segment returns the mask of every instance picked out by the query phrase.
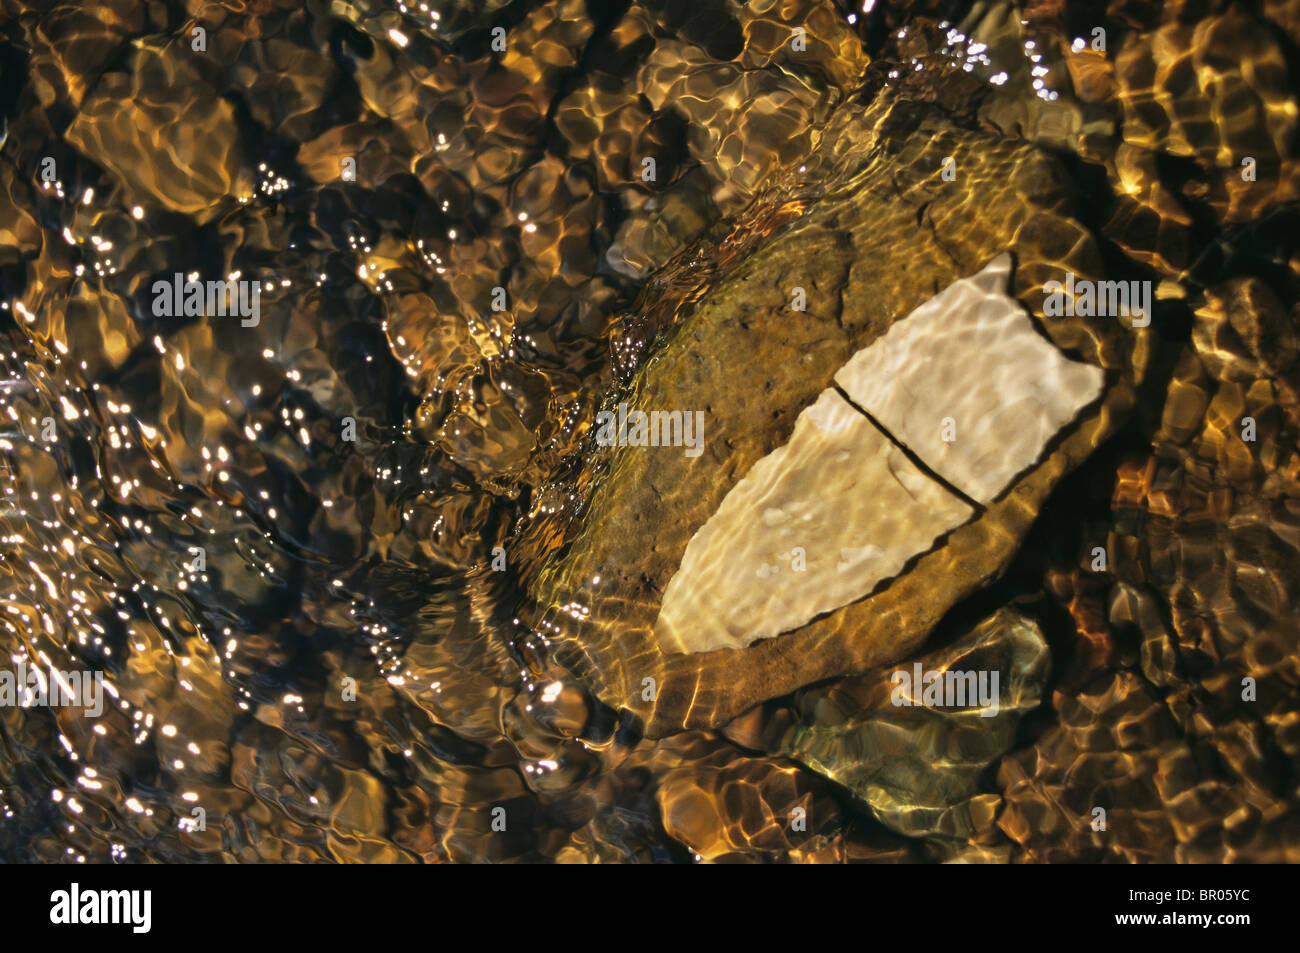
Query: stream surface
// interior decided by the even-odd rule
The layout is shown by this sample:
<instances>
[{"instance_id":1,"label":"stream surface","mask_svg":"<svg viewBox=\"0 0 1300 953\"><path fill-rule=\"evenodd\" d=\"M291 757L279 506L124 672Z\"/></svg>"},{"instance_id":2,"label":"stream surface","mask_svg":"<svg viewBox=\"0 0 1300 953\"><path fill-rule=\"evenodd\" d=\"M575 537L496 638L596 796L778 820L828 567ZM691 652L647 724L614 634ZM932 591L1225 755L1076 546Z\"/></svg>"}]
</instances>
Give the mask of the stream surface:
<instances>
[{"instance_id":1,"label":"stream surface","mask_svg":"<svg viewBox=\"0 0 1300 953\"><path fill-rule=\"evenodd\" d=\"M94 719L72 706L0 704L0 860L8 862L1149 862L1300 861L1300 328L1299 2L1088 3L595 0L251 0L0 2L0 667L102 673L104 712ZM836 678L766 702L724 725L651 739L557 651L542 620L589 606L537 606L533 580L576 535L599 480L593 423L665 348L717 346L671 334L745 261L851 184L827 172L860 145L844 117L896 102L890 134L871 146L899 196L940 176L947 142L960 151L955 190L1025 174L1059 197L1061 261L1084 235L1100 273L1154 286L1154 324L1141 338L1146 374L1130 418L1052 493L1004 575L954 606L915 657L929 668L1003 667L1003 719L890 705L887 671ZM931 263L964 259L980 235L946 228L919 211L882 222L874 260L825 258L827 274L864 269L883 299L921 301L937 293ZM257 282L257 315L159 314L156 282ZM1013 291L1029 308L1045 273L1024 277ZM1032 148L1043 161L1028 171L1012 152Z\"/></svg>"}]
</instances>

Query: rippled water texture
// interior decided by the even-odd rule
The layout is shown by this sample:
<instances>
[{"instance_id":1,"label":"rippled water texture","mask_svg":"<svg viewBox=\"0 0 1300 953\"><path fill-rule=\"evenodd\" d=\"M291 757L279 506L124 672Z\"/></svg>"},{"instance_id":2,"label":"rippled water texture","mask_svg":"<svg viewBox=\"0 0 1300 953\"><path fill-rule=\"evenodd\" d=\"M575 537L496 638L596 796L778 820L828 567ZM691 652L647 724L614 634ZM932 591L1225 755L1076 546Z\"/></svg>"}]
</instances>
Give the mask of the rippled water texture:
<instances>
[{"instance_id":1,"label":"rippled water texture","mask_svg":"<svg viewBox=\"0 0 1300 953\"><path fill-rule=\"evenodd\" d=\"M1300 798L1300 168L1296 162L1300 2L857 1L213 0L0 3L0 513L3 670L101 671L105 711L11 703L0 706L0 859L7 861L401 862L1300 861ZM781 445L842 364L938 293L1006 251L1015 263L1008 287L1044 349L1105 372L1105 395L1063 432L1024 437L1047 456L984 491L980 468L955 470L977 509L940 520L868 598L754 645L686 655L657 645L654 620L688 542L750 468ZM706 452L598 445L595 415L617 404L704 413ZM1046 314L1043 285L1064 275L1152 283L1151 321ZM999 671L998 714L898 703L891 672ZM161 307L156 282L255 282L257 313ZM898 432L926 432L929 397L913 393ZM1003 355L980 353L972 380L998 374ZM924 367L936 335L903 335ZM962 460L997 460L996 447L957 447ZM855 484L835 473L811 492Z\"/></svg>"}]
</instances>

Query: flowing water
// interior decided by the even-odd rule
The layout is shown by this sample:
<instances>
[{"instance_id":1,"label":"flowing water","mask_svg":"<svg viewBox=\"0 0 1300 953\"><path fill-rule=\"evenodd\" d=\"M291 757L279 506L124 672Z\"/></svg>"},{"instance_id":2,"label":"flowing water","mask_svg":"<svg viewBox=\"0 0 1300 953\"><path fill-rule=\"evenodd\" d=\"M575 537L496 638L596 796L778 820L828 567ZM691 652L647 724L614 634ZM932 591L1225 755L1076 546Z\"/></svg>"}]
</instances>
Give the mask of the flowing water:
<instances>
[{"instance_id":1,"label":"flowing water","mask_svg":"<svg viewBox=\"0 0 1300 953\"><path fill-rule=\"evenodd\" d=\"M1300 860L1300 363L1300 170L1296 165L1300 6L1296 3L994 2L462 0L207 0L0 3L0 530L5 664L103 673L103 714L23 703L0 706L0 859L31 862L978 861ZM1023 242L1014 291L1029 309L1052 264L1155 285L1155 322L1135 345L1071 325L1056 343L1130 375L1136 400L1100 446L1030 513L1003 571L966 587L907 663L1004 671L1004 718L891 706L888 671L815 659L794 667L807 675L735 713L711 702L667 730L619 703L605 646L574 654L569 620L641 626L655 547L601 591L553 601L557 561L592 537L636 548L642 531L601 522L594 495L637 474L608 463L591 439L597 410L643 386L653 362L700 358L736 372L723 415L776 418L782 431L828 381L807 368L772 369L783 329L756 314L736 338L691 336L692 318L729 305L728 289L815 213L830 236L807 280L811 311L848 289L900 318L1006 241ZM244 282L246 310L220 315L155 288L189 280ZM683 482L655 511L662 524L700 525L698 488ZM824 354L831 370L862 343L853 335ZM779 442L774 432L735 452L756 460ZM914 196L951 180L943 202ZM816 363L822 344L790 337Z\"/></svg>"}]
</instances>

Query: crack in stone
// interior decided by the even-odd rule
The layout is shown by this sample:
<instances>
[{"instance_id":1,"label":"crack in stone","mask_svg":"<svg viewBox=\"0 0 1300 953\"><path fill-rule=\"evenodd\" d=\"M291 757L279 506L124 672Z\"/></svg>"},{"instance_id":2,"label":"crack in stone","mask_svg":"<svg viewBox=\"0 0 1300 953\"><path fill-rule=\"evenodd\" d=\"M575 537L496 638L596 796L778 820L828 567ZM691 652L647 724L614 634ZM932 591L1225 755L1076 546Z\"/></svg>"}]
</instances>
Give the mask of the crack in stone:
<instances>
[{"instance_id":1,"label":"crack in stone","mask_svg":"<svg viewBox=\"0 0 1300 953\"><path fill-rule=\"evenodd\" d=\"M914 451L880 423L873 415L858 404L837 384L832 383L832 388L855 410L864 416L919 470L950 493L960 499L978 513L984 512L985 507L945 479L925 463Z\"/></svg>"}]
</instances>

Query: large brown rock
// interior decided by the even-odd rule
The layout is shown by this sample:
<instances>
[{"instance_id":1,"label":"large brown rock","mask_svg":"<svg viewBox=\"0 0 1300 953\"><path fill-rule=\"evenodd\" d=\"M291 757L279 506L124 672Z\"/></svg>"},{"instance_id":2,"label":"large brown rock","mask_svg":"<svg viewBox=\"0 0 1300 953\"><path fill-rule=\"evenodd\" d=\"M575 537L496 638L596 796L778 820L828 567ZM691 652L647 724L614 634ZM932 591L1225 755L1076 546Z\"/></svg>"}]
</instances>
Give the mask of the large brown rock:
<instances>
[{"instance_id":1,"label":"large brown rock","mask_svg":"<svg viewBox=\"0 0 1300 953\"><path fill-rule=\"evenodd\" d=\"M929 107L893 103L886 93L867 109L847 104L832 117L816 149L785 171L771 194L801 197L775 207L756 201L717 245L695 250L653 286L678 299L665 322L663 302L648 296L642 308L670 326L622 393L611 394L603 406L705 412L706 438L703 454L692 458L676 448L593 447L570 491L580 500L575 519L537 517L522 535L522 548L548 547L549 558L524 572L533 603L522 614L610 705L635 712L651 736L724 723L752 705L809 683L894 662L914 649L949 607L1000 574L1058 480L1092 452L1130 406L1146 362L1146 336L1116 317L1043 319L1042 283L1072 272L1079 278L1102 279L1100 256L1087 231L1070 217L1071 199L1052 161L1032 146L954 127ZM690 654L666 651L653 634L663 595L692 537L755 463L790 439L795 418L827 387L843 362L941 289L978 269L1005 250L1016 260L1011 288L1056 346L1106 370L1106 394L1050 442L1044 456L998 497L871 593L790 632L740 648ZM794 288L806 290L807 311L790 309ZM955 180L940 176L945 157L954 159Z\"/></svg>"}]
</instances>

